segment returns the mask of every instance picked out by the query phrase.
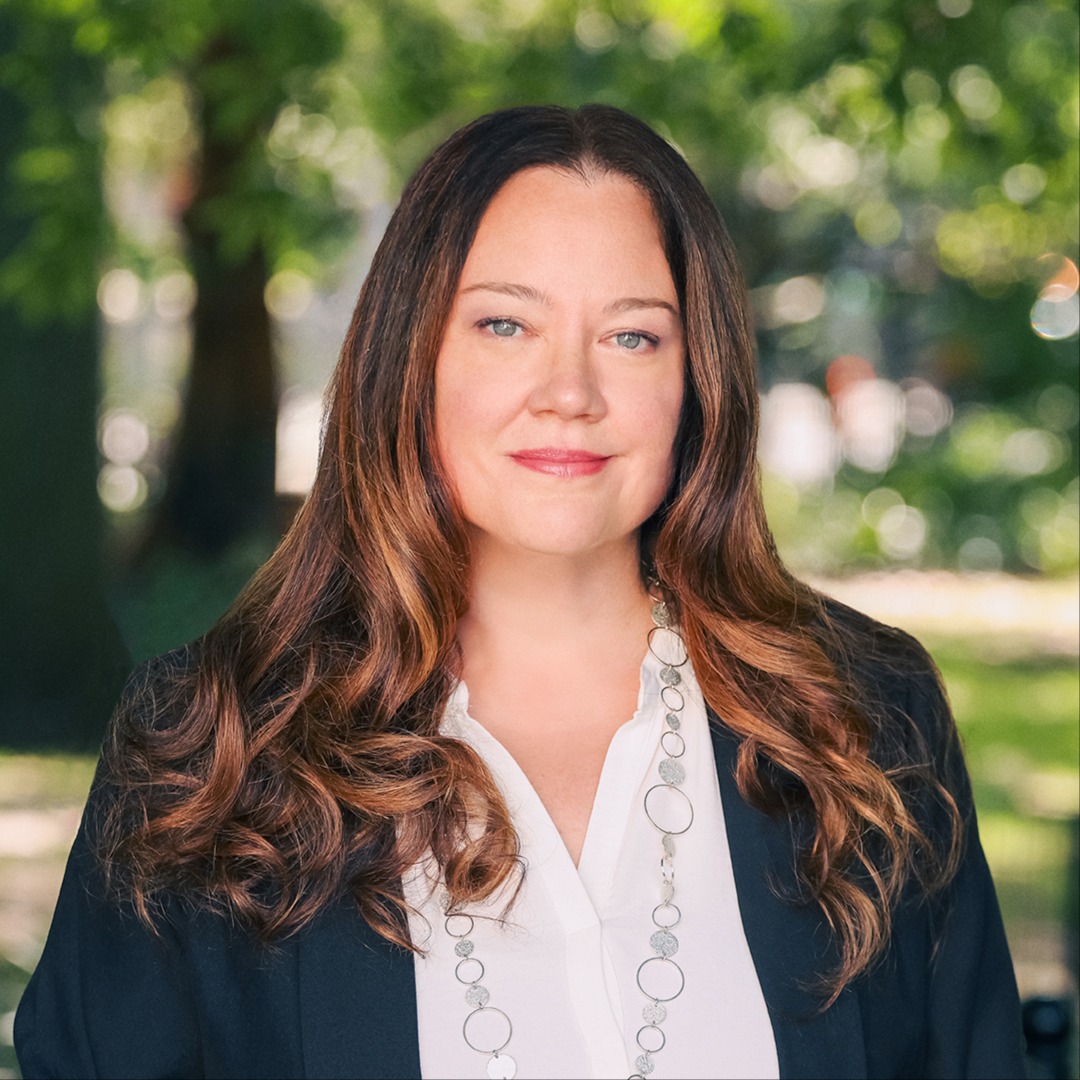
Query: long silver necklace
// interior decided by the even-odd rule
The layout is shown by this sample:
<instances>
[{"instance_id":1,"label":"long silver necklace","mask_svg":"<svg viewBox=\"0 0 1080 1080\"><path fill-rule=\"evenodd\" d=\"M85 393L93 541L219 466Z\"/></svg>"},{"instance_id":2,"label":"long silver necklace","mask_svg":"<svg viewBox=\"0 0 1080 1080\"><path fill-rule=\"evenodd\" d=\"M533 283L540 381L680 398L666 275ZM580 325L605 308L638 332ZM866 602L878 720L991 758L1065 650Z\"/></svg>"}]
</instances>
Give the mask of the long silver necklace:
<instances>
[{"instance_id":1,"label":"long silver necklace","mask_svg":"<svg viewBox=\"0 0 1080 1080\"><path fill-rule=\"evenodd\" d=\"M630 1080L643 1080L655 1071L654 1057L663 1050L668 1039L661 1025L667 1020L667 1004L682 994L686 977L674 957L680 947L674 929L681 921L681 911L675 903L675 838L687 832L695 820L693 804L681 787L687 776L680 759L687 750L680 731L685 700L680 670L689 659L664 601L656 601L652 608L653 626L648 633L648 651L660 662L661 700L666 715L659 745L664 755L657 767L660 781L648 788L643 799L643 812L660 836L660 899L650 916L654 928L649 937L650 953L636 971L636 984L646 999L642 1012L644 1023L635 1035L637 1054ZM461 1027L464 1041L472 1050L488 1057L486 1072L490 1080L513 1080L518 1063L506 1050L513 1037L513 1023L505 1012L490 1004L491 994L483 984L485 966L474 954L476 944L470 939L475 925L472 915L451 909L444 892L443 901L445 932L455 940L455 978L465 987L464 998L470 1010ZM681 658L662 657L654 650L654 638L660 630L668 630L680 646Z\"/></svg>"}]
</instances>

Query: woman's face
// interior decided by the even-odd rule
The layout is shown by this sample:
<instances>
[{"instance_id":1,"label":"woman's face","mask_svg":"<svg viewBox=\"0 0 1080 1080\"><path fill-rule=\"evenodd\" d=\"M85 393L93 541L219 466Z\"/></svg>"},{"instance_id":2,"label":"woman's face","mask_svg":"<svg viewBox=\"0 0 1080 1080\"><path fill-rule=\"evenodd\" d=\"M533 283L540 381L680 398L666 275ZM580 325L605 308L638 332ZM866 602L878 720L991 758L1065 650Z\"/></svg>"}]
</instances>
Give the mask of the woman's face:
<instances>
[{"instance_id":1,"label":"woman's face","mask_svg":"<svg viewBox=\"0 0 1080 1080\"><path fill-rule=\"evenodd\" d=\"M535 167L515 174L488 204L465 264L437 360L435 413L438 448L476 542L568 557L601 552L613 545L635 544L637 530L661 502L672 476L673 450L683 393L684 340L676 293L650 200L636 185L614 173L583 179L553 168Z\"/></svg>"}]
</instances>

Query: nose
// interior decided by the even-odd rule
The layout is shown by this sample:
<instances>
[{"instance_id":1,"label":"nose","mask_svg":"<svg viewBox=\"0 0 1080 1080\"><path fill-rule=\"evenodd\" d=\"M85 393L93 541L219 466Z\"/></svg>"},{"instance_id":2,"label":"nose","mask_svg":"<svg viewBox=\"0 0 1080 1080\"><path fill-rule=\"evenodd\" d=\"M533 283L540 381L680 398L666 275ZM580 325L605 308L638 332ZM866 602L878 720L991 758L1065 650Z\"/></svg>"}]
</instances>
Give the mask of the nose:
<instances>
[{"instance_id":1,"label":"nose","mask_svg":"<svg viewBox=\"0 0 1080 1080\"><path fill-rule=\"evenodd\" d=\"M563 343L548 349L529 399L529 409L535 414L552 413L563 419L600 419L606 412L606 403L594 360L586 346Z\"/></svg>"}]
</instances>

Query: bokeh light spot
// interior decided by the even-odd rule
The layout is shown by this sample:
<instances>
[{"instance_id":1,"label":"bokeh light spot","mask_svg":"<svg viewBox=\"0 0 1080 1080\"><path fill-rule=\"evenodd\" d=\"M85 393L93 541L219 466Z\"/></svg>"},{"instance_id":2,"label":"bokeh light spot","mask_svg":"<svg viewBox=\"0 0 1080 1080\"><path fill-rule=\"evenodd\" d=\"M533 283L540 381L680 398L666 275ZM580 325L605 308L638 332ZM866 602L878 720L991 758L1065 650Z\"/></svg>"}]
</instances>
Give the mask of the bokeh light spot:
<instances>
[{"instance_id":1,"label":"bokeh light spot","mask_svg":"<svg viewBox=\"0 0 1080 1080\"><path fill-rule=\"evenodd\" d=\"M809 276L799 276L788 279L777 286L772 294L771 305L773 320L775 324L793 324L804 323L817 318L825 308L825 291L820 280Z\"/></svg>"},{"instance_id":2,"label":"bokeh light spot","mask_svg":"<svg viewBox=\"0 0 1080 1080\"><path fill-rule=\"evenodd\" d=\"M1002 446L1001 457L1003 470L1009 474L1022 477L1038 475L1052 471L1064 461L1067 453L1059 436L1041 429L1026 428L1015 432L1008 436Z\"/></svg>"},{"instance_id":3,"label":"bokeh light spot","mask_svg":"<svg viewBox=\"0 0 1080 1080\"><path fill-rule=\"evenodd\" d=\"M1075 336L1080 330L1080 297L1075 293L1065 298L1043 296L1036 300L1031 310L1030 319L1032 327L1036 334L1047 340L1062 340Z\"/></svg>"},{"instance_id":4,"label":"bokeh light spot","mask_svg":"<svg viewBox=\"0 0 1080 1080\"><path fill-rule=\"evenodd\" d=\"M613 18L603 11L581 11L575 23L575 37L582 48L590 52L602 52L612 47L618 38L618 28Z\"/></svg>"},{"instance_id":5,"label":"bokeh light spot","mask_svg":"<svg viewBox=\"0 0 1080 1080\"><path fill-rule=\"evenodd\" d=\"M888 469L897 452L903 427L903 394L895 384L888 380L874 378L851 382L836 398L836 414L845 456L851 463L868 472L881 473Z\"/></svg>"},{"instance_id":6,"label":"bokeh light spot","mask_svg":"<svg viewBox=\"0 0 1080 1080\"><path fill-rule=\"evenodd\" d=\"M902 218L896 207L886 200L874 199L861 204L855 214L854 222L857 233L868 245L878 247L888 245L899 237L902 227Z\"/></svg>"},{"instance_id":7,"label":"bokeh light spot","mask_svg":"<svg viewBox=\"0 0 1080 1080\"><path fill-rule=\"evenodd\" d=\"M922 437L932 437L948 426L952 419L953 409L950 399L942 392L927 382L912 379L904 387L904 406L905 426L911 434Z\"/></svg>"},{"instance_id":8,"label":"bokeh light spot","mask_svg":"<svg viewBox=\"0 0 1080 1080\"><path fill-rule=\"evenodd\" d=\"M1006 170L1002 177L1002 188L1007 198L1014 203L1021 205L1027 204L1041 195L1046 186L1047 178L1043 169L1033 163L1022 163L1013 166Z\"/></svg>"},{"instance_id":9,"label":"bokeh light spot","mask_svg":"<svg viewBox=\"0 0 1080 1080\"><path fill-rule=\"evenodd\" d=\"M976 121L985 121L994 117L1000 109L1002 102L1002 94L985 69L978 65L970 64L957 69L950 78L950 89L958 105L969 118Z\"/></svg>"},{"instance_id":10,"label":"bokeh light spot","mask_svg":"<svg viewBox=\"0 0 1080 1080\"><path fill-rule=\"evenodd\" d=\"M310 277L296 270L286 269L275 273L266 284L264 295L267 309L274 318L283 321L291 321L301 318L308 310L314 298L314 287Z\"/></svg>"},{"instance_id":11,"label":"bokeh light spot","mask_svg":"<svg viewBox=\"0 0 1080 1080\"><path fill-rule=\"evenodd\" d=\"M1001 569L1004 559L1001 547L994 539L984 536L975 536L965 541L959 549L957 557L959 567L965 571L983 572L993 572Z\"/></svg>"},{"instance_id":12,"label":"bokeh light spot","mask_svg":"<svg viewBox=\"0 0 1080 1080\"><path fill-rule=\"evenodd\" d=\"M805 383L782 383L775 386L763 397L761 433L759 451L763 468L799 487L813 487L831 479L839 466L840 451L828 401L817 388Z\"/></svg>"},{"instance_id":13,"label":"bokeh light spot","mask_svg":"<svg viewBox=\"0 0 1080 1080\"><path fill-rule=\"evenodd\" d=\"M142 284L138 276L131 270L124 268L115 268L106 272L99 281L97 292L98 306L106 320L112 323L120 324L132 322L138 317L142 309Z\"/></svg>"},{"instance_id":14,"label":"bokeh light spot","mask_svg":"<svg viewBox=\"0 0 1080 1080\"><path fill-rule=\"evenodd\" d=\"M881 516L876 527L879 542L883 551L891 557L903 560L912 559L920 553L925 544L927 535L927 524L924 515L917 509L901 502L888 508Z\"/></svg>"},{"instance_id":15,"label":"bokeh light spot","mask_svg":"<svg viewBox=\"0 0 1080 1080\"><path fill-rule=\"evenodd\" d=\"M323 411L322 398L317 394L295 388L284 395L279 408L276 438L275 490L279 493L304 495L312 488L317 469Z\"/></svg>"},{"instance_id":16,"label":"bokeh light spot","mask_svg":"<svg viewBox=\"0 0 1080 1080\"><path fill-rule=\"evenodd\" d=\"M146 501L148 490L145 478L139 470L131 465L120 465L108 462L99 471L97 485L100 500L109 510L119 513L129 513L141 507Z\"/></svg>"},{"instance_id":17,"label":"bokeh light spot","mask_svg":"<svg viewBox=\"0 0 1080 1080\"><path fill-rule=\"evenodd\" d=\"M193 277L185 271L179 270L164 275L154 282L153 289L154 308L159 317L167 321L174 321L187 318L193 310L196 298L196 287Z\"/></svg>"},{"instance_id":18,"label":"bokeh light spot","mask_svg":"<svg viewBox=\"0 0 1080 1080\"><path fill-rule=\"evenodd\" d=\"M99 425L99 445L102 453L111 463L122 466L137 464L146 454L150 445L150 434L146 421L138 414L128 409L114 409L107 412L102 418Z\"/></svg>"},{"instance_id":19,"label":"bokeh light spot","mask_svg":"<svg viewBox=\"0 0 1080 1080\"><path fill-rule=\"evenodd\" d=\"M830 364L826 373L826 387L830 397L836 399L853 384L862 381L876 378L874 367L866 358L855 355L845 355L835 358Z\"/></svg>"}]
</instances>

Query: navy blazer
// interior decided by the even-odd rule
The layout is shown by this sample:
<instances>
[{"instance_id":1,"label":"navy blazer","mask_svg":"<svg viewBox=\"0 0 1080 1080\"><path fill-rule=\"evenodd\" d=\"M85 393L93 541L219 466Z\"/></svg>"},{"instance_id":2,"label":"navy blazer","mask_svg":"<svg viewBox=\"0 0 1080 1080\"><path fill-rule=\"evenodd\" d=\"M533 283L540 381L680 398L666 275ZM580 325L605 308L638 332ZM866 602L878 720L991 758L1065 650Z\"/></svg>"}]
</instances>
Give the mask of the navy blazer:
<instances>
[{"instance_id":1,"label":"navy blazer","mask_svg":"<svg viewBox=\"0 0 1080 1080\"><path fill-rule=\"evenodd\" d=\"M420 1078L413 957L372 932L348 897L272 949L263 948L226 917L192 909L176 896L165 901L160 935L154 938L132 914L100 899L100 877L87 835L94 795L72 852L44 954L19 1006L14 1041L25 1077L303 1077ZM797 838L789 822L762 813L742 799L733 777L739 740L712 715L714 749L742 921L774 1030L781 1078L1016 1078L1024 1075L1018 996L995 895L971 815L962 867L940 904L912 898L897 911L887 954L872 970L847 987L832 1007L822 1012L815 982L835 961L831 936L818 907L781 898L775 885L793 885ZM956 735L929 666L923 674L880 676L882 695L929 732L937 724L953 741Z\"/></svg>"}]
</instances>

